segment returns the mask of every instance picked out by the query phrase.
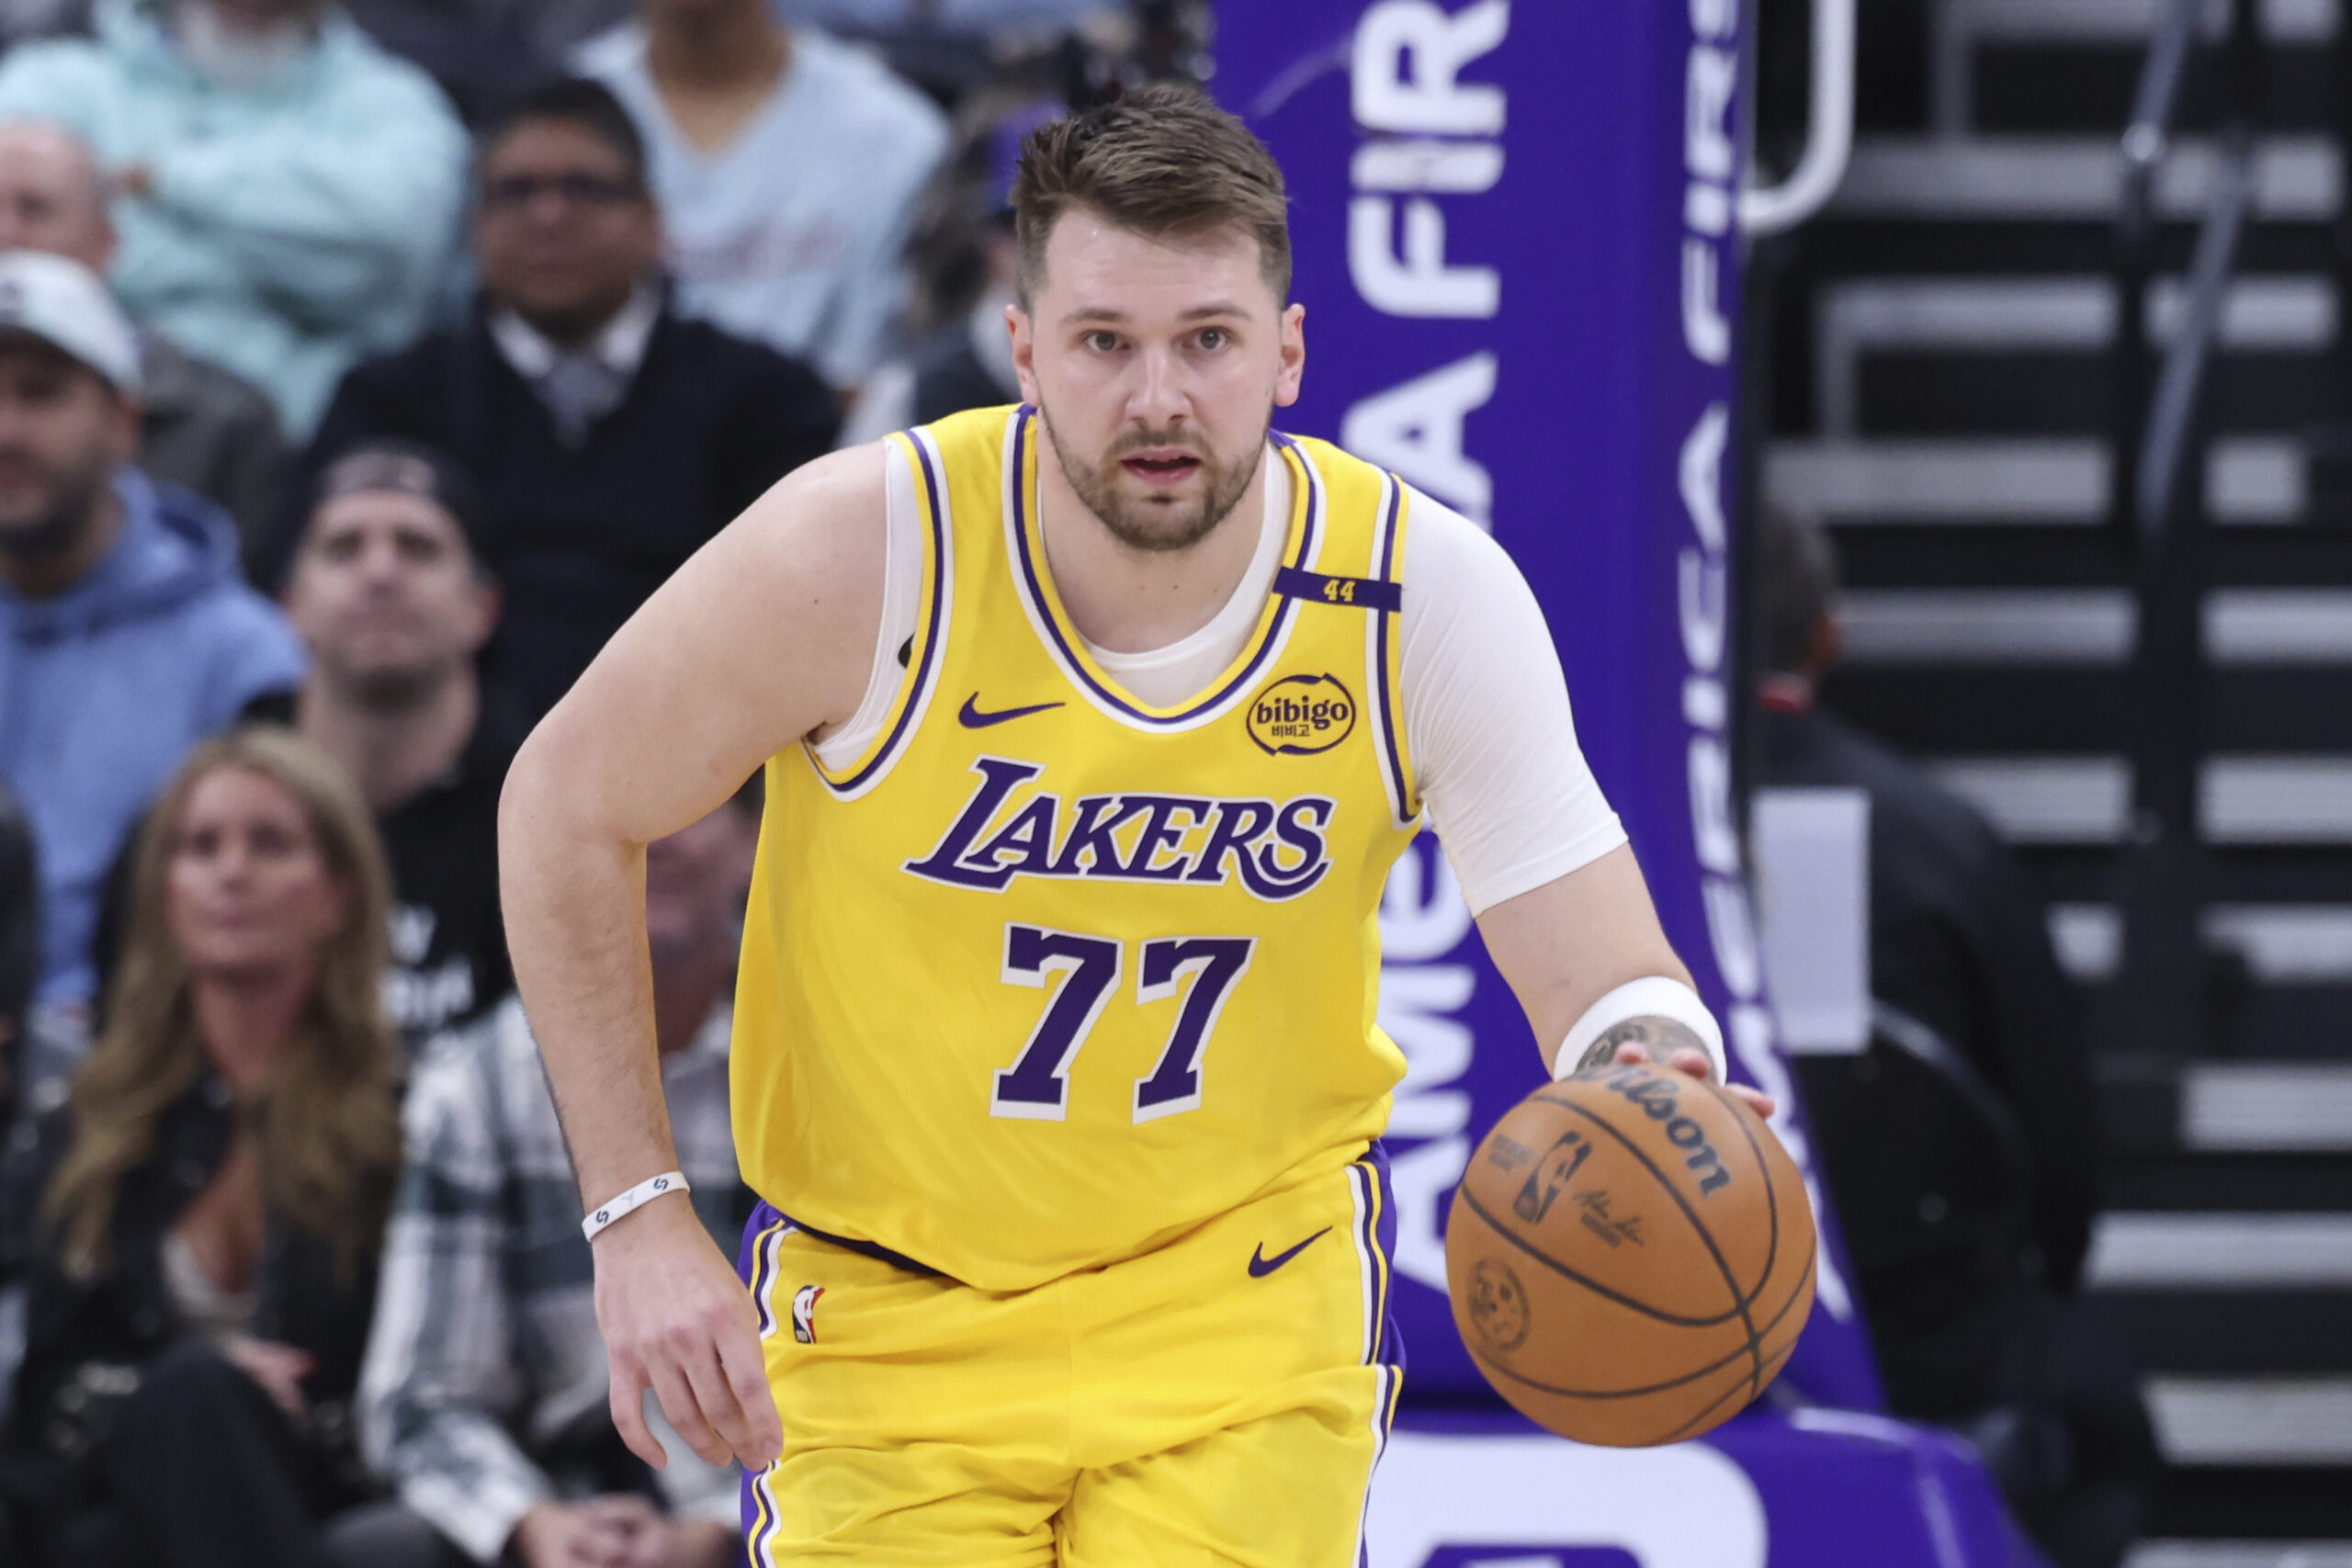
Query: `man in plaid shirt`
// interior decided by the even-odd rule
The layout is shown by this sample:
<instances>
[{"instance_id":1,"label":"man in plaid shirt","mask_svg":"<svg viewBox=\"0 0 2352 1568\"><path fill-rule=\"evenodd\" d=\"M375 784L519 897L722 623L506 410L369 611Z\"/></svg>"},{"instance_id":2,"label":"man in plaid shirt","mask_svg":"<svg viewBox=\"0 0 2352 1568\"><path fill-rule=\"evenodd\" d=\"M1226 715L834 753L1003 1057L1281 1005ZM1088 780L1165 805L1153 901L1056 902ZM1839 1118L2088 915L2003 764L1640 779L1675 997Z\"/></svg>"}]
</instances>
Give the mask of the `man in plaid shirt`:
<instances>
[{"instance_id":1,"label":"man in plaid shirt","mask_svg":"<svg viewBox=\"0 0 2352 1568\"><path fill-rule=\"evenodd\" d=\"M518 998L511 998L482 1021L432 1047L410 1089L405 1112L405 1167L386 1244L378 1310L360 1393L363 1446L370 1463L397 1487L400 1501L338 1532L345 1556L389 1562L518 1562L531 1568L606 1562L654 1568L712 1568L735 1561L740 1543L739 1472L710 1468L661 1427L671 1461L657 1475L628 1452L610 1422L606 1358L594 1313L592 1252L580 1229L576 1183L537 1049ZM662 1068L680 1158L701 1222L731 1250L752 1202L737 1172L727 1099L731 989L759 812L753 787L730 805L648 849L646 888Z\"/></svg>"}]
</instances>

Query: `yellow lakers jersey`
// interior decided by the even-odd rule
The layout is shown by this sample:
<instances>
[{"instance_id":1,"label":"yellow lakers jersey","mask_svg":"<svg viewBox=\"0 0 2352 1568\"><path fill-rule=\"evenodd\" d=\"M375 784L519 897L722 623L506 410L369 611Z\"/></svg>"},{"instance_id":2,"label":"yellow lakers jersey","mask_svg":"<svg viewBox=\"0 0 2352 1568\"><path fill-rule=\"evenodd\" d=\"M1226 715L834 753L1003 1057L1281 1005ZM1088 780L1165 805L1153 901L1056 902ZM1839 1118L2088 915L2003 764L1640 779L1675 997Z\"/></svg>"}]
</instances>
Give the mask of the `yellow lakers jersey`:
<instances>
[{"instance_id":1,"label":"yellow lakers jersey","mask_svg":"<svg viewBox=\"0 0 2352 1568\"><path fill-rule=\"evenodd\" d=\"M1375 1024L1381 889L1419 821L1399 704L1398 585L1408 496L1396 479L1320 442L1273 437L1294 496L1283 565L1246 649L1197 700L1166 709L1138 702L1093 660L1058 601L1038 527L1038 416L1026 408L976 411L890 439L890 460L910 465L924 523L925 560L918 627L893 708L866 753L838 773L800 747L774 758L739 982L732 1063L736 1144L747 1180L768 1202L815 1229L886 1247L982 1289L1017 1290L1144 1250L1271 1189L1344 1166L1383 1128L1404 1058Z\"/></svg>"}]
</instances>

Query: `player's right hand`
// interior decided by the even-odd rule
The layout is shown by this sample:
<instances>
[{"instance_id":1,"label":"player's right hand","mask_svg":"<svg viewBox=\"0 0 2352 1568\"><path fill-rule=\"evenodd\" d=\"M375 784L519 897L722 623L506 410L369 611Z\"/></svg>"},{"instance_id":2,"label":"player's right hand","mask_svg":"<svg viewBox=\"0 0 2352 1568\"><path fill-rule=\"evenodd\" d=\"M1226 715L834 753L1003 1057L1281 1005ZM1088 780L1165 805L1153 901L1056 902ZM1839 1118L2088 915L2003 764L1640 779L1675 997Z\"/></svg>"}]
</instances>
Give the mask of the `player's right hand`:
<instances>
[{"instance_id":1,"label":"player's right hand","mask_svg":"<svg viewBox=\"0 0 2352 1568\"><path fill-rule=\"evenodd\" d=\"M657 1470L668 1457L643 1418L643 1393L651 1388L672 1427L705 1461L717 1466L738 1461L747 1469L761 1469L776 1460L781 1449L780 1421L766 1379L755 1308L744 1286L686 1201L657 1200L623 1217L595 1236L595 1307L610 1365L610 1407L616 1427L631 1451Z\"/></svg>"}]
</instances>

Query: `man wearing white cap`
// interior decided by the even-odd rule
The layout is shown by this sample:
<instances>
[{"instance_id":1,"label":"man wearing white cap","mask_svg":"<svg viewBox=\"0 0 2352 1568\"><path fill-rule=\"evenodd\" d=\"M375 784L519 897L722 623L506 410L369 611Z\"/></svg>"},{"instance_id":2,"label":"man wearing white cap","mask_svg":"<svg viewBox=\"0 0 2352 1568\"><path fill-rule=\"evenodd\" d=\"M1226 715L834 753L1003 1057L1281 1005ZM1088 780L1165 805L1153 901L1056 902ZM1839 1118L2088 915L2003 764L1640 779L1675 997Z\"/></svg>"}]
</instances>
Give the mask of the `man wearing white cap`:
<instances>
[{"instance_id":1,"label":"man wearing white cap","mask_svg":"<svg viewBox=\"0 0 2352 1568\"><path fill-rule=\"evenodd\" d=\"M289 455L269 396L241 376L187 351L153 326L136 331L141 357L142 437L136 462L150 477L203 493L228 510L247 539L274 519ZM68 256L106 278L120 248L108 213L109 182L86 142L62 126L33 120L0 121L0 250L28 249Z\"/></svg>"},{"instance_id":2,"label":"man wearing white cap","mask_svg":"<svg viewBox=\"0 0 2352 1568\"><path fill-rule=\"evenodd\" d=\"M129 464L140 438L139 353L132 328L90 270L62 256L19 251L0 256L0 776L17 795L33 826L40 868L43 934L40 1001L68 1006L89 1001L96 984L89 951L102 883L126 833L189 744L232 723L255 698L297 687L305 669L300 645L277 609L241 579L234 526L220 509L187 492L162 492Z\"/></svg>"}]
</instances>

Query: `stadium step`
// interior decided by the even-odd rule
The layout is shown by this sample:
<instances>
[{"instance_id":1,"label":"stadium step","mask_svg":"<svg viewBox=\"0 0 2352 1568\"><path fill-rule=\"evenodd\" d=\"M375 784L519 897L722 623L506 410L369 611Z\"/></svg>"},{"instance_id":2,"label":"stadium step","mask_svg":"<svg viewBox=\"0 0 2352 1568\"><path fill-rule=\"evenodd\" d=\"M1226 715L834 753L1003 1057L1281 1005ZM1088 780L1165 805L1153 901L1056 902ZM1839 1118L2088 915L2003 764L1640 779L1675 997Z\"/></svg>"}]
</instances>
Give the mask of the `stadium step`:
<instances>
[{"instance_id":1,"label":"stadium step","mask_svg":"<svg viewBox=\"0 0 2352 1568\"><path fill-rule=\"evenodd\" d=\"M2009 837L2046 897L2060 960L2094 999L2115 977L2120 944L2116 881L2132 802L2131 664L2139 632L2130 558L2114 531L2109 362L2119 323L2114 266L2122 125L2164 0L1943 0L1862 8L1860 121L1849 175L1824 217L1759 254L1747 325L1766 359L1754 499L1826 523L1838 541L1847 578L1847 660L1823 688L1824 703L1924 761ZM2342 0L2256 0L2264 96L2249 220L2211 362L2200 486L2208 518L2201 816L2211 877L2202 929L2221 976L2206 1048L2189 1061L2126 1053L2098 1063L2110 1199L2086 1271L2099 1311L2137 1356L2169 1471L2132 1568L2352 1568L2352 529L2338 525L2342 438L2329 437L2346 353L2335 271L2347 176L2334 135ZM2220 167L2221 60L2211 51L2191 60L2177 129L2156 177L2157 262L2142 326L2159 348L2178 332L2195 229ZM2225 35L2231 0L2205 0L2204 37Z\"/></svg>"},{"instance_id":2,"label":"stadium step","mask_svg":"<svg viewBox=\"0 0 2352 1568\"><path fill-rule=\"evenodd\" d=\"M1972 220L2111 223L2117 216L2121 181L2115 132L2101 135L2024 135L1973 137L1966 140L1887 135L1858 138L1849 170L1828 210L1835 220L1895 219L1931 223ZM2257 221L2318 224L2334 220L2342 201L2342 157L2333 141L2315 134L2277 134L2261 139L2254 164L2253 214ZM2219 149L2210 137L2188 136L2175 141L2160 168L2154 190L2160 219L2183 223L2194 220L2210 201L2220 162Z\"/></svg>"},{"instance_id":3,"label":"stadium step","mask_svg":"<svg viewBox=\"0 0 2352 1568\"><path fill-rule=\"evenodd\" d=\"M1932 436L1861 439L1781 439L1766 452L1762 492L1770 503L1837 527L1964 523L2096 527L2111 519L2112 465L2106 443L2093 436ZM2283 525L2299 521L2309 505L2308 466L2301 446L2291 437L2238 435L2217 438L2207 449L2205 503L2216 523Z\"/></svg>"}]
</instances>

